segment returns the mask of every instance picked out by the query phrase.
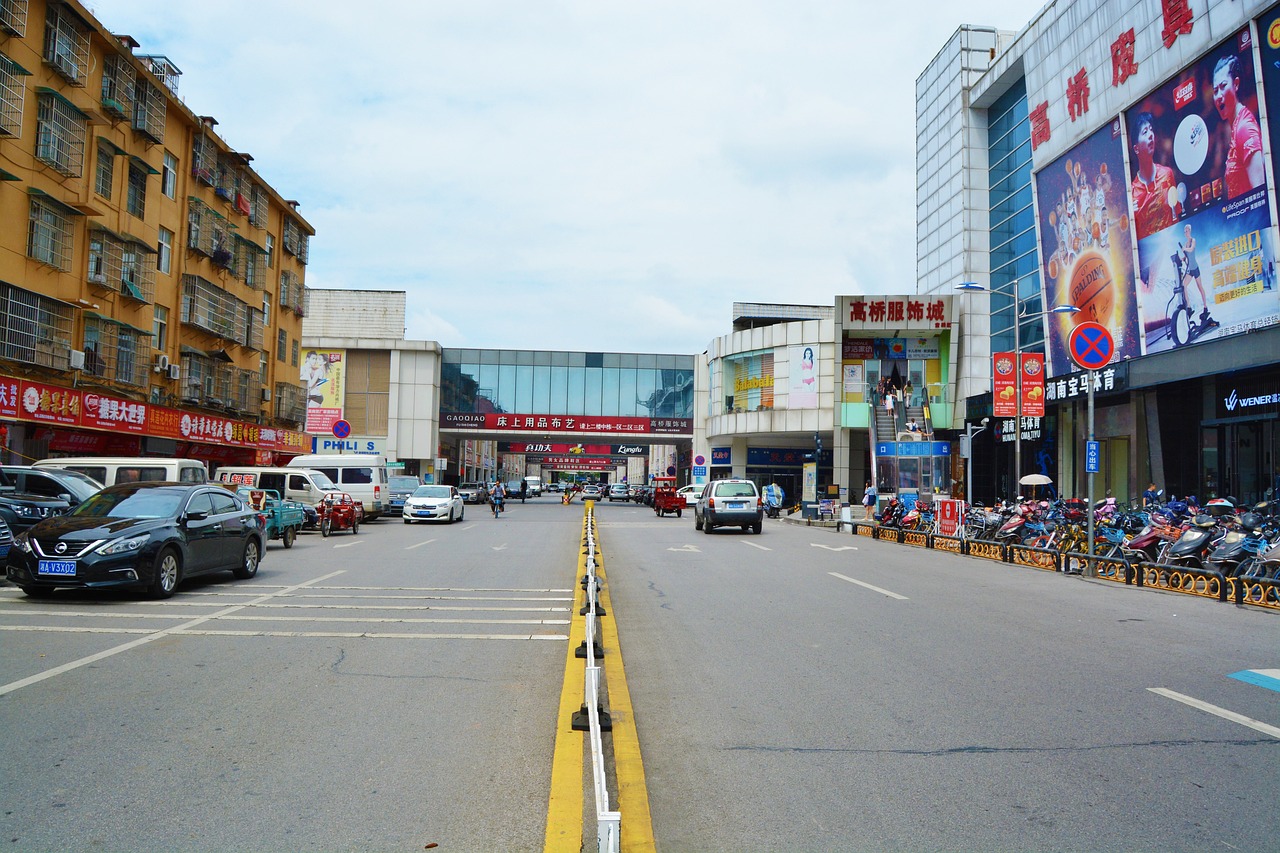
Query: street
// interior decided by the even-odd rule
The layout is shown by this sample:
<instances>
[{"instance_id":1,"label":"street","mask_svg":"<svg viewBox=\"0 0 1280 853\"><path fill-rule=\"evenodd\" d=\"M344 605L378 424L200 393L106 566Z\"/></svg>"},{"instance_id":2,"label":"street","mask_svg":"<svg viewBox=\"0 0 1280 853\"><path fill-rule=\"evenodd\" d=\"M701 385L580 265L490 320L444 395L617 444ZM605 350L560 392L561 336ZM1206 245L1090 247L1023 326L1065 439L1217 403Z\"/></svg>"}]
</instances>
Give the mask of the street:
<instances>
[{"instance_id":1,"label":"street","mask_svg":"<svg viewBox=\"0 0 1280 853\"><path fill-rule=\"evenodd\" d=\"M658 851L1004 850L1258 850L1274 848L1280 728L1280 621L1271 613L922 550L771 520L762 535L694 532L692 515L659 518L647 507L603 502L595 507L612 605L643 756ZM309 533L289 551L272 542L256 580L200 579L162 603L118 593L62 594L41 602L0 586L0 721L6 734L2 828L12 850L360 850L531 851L543 848L552 747L564 666L583 508L545 497L511 505L500 520L473 504L458 524L407 526L392 518L326 539Z\"/></svg>"}]
</instances>

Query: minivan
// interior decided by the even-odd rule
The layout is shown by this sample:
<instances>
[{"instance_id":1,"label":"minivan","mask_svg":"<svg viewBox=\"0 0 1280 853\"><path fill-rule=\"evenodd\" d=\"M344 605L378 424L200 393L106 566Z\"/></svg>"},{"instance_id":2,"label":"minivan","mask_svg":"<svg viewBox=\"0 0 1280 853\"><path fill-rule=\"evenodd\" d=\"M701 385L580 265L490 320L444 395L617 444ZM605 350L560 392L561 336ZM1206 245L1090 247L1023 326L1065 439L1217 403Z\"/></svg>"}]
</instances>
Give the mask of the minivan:
<instances>
[{"instance_id":1,"label":"minivan","mask_svg":"<svg viewBox=\"0 0 1280 853\"><path fill-rule=\"evenodd\" d=\"M80 473L106 486L132 482L151 481L164 481L196 484L208 482L208 473L204 463L198 460L154 457L64 457L41 460L33 464L34 468L60 468Z\"/></svg>"},{"instance_id":2,"label":"minivan","mask_svg":"<svg viewBox=\"0 0 1280 853\"><path fill-rule=\"evenodd\" d=\"M381 516L387 509L389 499L387 461L386 456L374 454L312 454L294 457L286 464L289 469L302 468L316 470L326 475L341 490L362 503L364 510L364 520L372 520Z\"/></svg>"},{"instance_id":3,"label":"minivan","mask_svg":"<svg viewBox=\"0 0 1280 853\"><path fill-rule=\"evenodd\" d=\"M319 503L326 492L341 490L324 472L311 469L264 467L223 466L217 469L214 478L217 482L237 486L243 486L277 492L282 498L302 503L312 510L308 512L306 525L309 529L315 525L314 507Z\"/></svg>"}]
</instances>

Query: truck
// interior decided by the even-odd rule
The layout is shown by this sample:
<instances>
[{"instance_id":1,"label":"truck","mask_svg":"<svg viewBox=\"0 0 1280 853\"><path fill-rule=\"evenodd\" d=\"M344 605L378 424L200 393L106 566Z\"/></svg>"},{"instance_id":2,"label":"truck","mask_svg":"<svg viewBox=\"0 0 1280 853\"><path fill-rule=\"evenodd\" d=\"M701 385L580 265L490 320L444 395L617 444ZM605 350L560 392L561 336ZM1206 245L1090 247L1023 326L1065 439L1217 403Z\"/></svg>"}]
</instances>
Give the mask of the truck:
<instances>
[{"instance_id":1,"label":"truck","mask_svg":"<svg viewBox=\"0 0 1280 853\"><path fill-rule=\"evenodd\" d=\"M527 476L524 478L526 485L526 494L531 497L537 497L541 495L543 489L541 480L539 476Z\"/></svg>"}]
</instances>

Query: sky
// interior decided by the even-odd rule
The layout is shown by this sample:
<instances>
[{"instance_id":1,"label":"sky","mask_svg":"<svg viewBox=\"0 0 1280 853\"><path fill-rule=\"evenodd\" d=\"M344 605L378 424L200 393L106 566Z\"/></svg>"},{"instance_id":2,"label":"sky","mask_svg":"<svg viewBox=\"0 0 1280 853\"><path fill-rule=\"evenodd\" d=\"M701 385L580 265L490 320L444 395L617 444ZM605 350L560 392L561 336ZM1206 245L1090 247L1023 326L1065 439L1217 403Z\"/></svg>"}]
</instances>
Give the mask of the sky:
<instances>
[{"instance_id":1,"label":"sky","mask_svg":"<svg viewBox=\"0 0 1280 853\"><path fill-rule=\"evenodd\" d=\"M838 294L915 292L915 80L961 23L1021 30L1041 6L1012 0L918 0L908 5L830 0L718 0L623 2L612 0L373 0L369 7L330 0L221 0L216 4L147 0L102 0L90 9L109 31L139 40L138 55L164 55L182 71L177 92L193 112L218 119L217 133L235 150L253 155L253 168L315 228L305 279L308 287L407 292L406 338L455 347L694 354L730 331L734 301L831 305Z\"/></svg>"}]
</instances>

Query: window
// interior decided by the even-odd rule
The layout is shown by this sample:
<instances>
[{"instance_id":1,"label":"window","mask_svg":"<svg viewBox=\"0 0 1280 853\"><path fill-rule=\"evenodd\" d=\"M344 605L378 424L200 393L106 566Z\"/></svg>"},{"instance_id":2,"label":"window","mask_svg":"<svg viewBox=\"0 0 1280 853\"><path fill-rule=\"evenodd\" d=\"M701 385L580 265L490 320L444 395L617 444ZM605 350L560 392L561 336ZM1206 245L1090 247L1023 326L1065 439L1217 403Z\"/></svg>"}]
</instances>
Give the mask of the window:
<instances>
[{"instance_id":1,"label":"window","mask_svg":"<svg viewBox=\"0 0 1280 853\"><path fill-rule=\"evenodd\" d=\"M162 186L162 191L167 198L174 199L176 196L177 166L177 160L176 156L166 150L163 155L162 176L161 180Z\"/></svg>"},{"instance_id":2,"label":"window","mask_svg":"<svg viewBox=\"0 0 1280 853\"><path fill-rule=\"evenodd\" d=\"M134 71L129 62L122 54L111 54L104 58L101 94L101 101L104 111L116 119L128 120L132 118L134 102L133 94L134 88Z\"/></svg>"},{"instance_id":3,"label":"window","mask_svg":"<svg viewBox=\"0 0 1280 853\"><path fill-rule=\"evenodd\" d=\"M24 97L24 87L20 77L29 75L27 71L2 54L0 54L0 135L17 136L21 133L22 112ZM4 0L0 0L0 6L4 6Z\"/></svg>"},{"instance_id":4,"label":"window","mask_svg":"<svg viewBox=\"0 0 1280 853\"><path fill-rule=\"evenodd\" d=\"M105 284L106 280L106 251L103 237L101 232L91 231L89 247L88 281L92 283Z\"/></svg>"},{"instance_id":5,"label":"window","mask_svg":"<svg viewBox=\"0 0 1280 853\"><path fill-rule=\"evenodd\" d=\"M285 362L287 354L288 339L286 330L280 329L277 334L277 351L276 356L278 361Z\"/></svg>"},{"instance_id":6,"label":"window","mask_svg":"<svg viewBox=\"0 0 1280 853\"><path fill-rule=\"evenodd\" d=\"M164 130L166 115L166 101L158 88L148 82L140 74L135 80L135 100L132 125L135 130L147 136L155 143L162 143L164 138Z\"/></svg>"},{"instance_id":7,"label":"window","mask_svg":"<svg viewBox=\"0 0 1280 853\"><path fill-rule=\"evenodd\" d=\"M265 239L266 247L266 262L268 268L274 268L274 236L270 234L267 234Z\"/></svg>"},{"instance_id":8,"label":"window","mask_svg":"<svg viewBox=\"0 0 1280 853\"><path fill-rule=\"evenodd\" d=\"M146 185L147 173L134 162L129 165L127 196L126 206L129 213L138 218L145 218Z\"/></svg>"},{"instance_id":9,"label":"window","mask_svg":"<svg viewBox=\"0 0 1280 853\"><path fill-rule=\"evenodd\" d=\"M0 0L0 31L16 36L21 37L25 35L25 30L27 11L27 0Z\"/></svg>"},{"instance_id":10,"label":"window","mask_svg":"<svg viewBox=\"0 0 1280 853\"><path fill-rule=\"evenodd\" d=\"M89 33L84 24L63 4L50 3L47 8L45 41L43 58L56 72L74 85L84 86L89 63Z\"/></svg>"},{"instance_id":11,"label":"window","mask_svg":"<svg viewBox=\"0 0 1280 853\"><path fill-rule=\"evenodd\" d=\"M158 235L158 249L157 268L160 272L168 274L172 272L172 258L173 246L176 235L167 228L160 225Z\"/></svg>"},{"instance_id":12,"label":"window","mask_svg":"<svg viewBox=\"0 0 1280 853\"><path fill-rule=\"evenodd\" d=\"M167 350L167 329L168 325L169 311L167 307L157 305L154 309L153 328L154 347L161 352Z\"/></svg>"},{"instance_id":13,"label":"window","mask_svg":"<svg viewBox=\"0 0 1280 853\"><path fill-rule=\"evenodd\" d=\"M0 282L0 357L17 361L36 364L60 370L68 370L72 325L72 308L65 304Z\"/></svg>"},{"instance_id":14,"label":"window","mask_svg":"<svg viewBox=\"0 0 1280 853\"><path fill-rule=\"evenodd\" d=\"M263 293L262 308L264 326L269 326L271 321L271 295L269 291Z\"/></svg>"},{"instance_id":15,"label":"window","mask_svg":"<svg viewBox=\"0 0 1280 853\"><path fill-rule=\"evenodd\" d=\"M95 193L107 199L111 199L114 170L114 150L105 141L99 140L97 147L97 164L95 180Z\"/></svg>"},{"instance_id":16,"label":"window","mask_svg":"<svg viewBox=\"0 0 1280 853\"><path fill-rule=\"evenodd\" d=\"M69 271L70 258L72 245L72 229L69 215L59 206L40 197L33 196L30 201L28 255L32 258L62 271Z\"/></svg>"},{"instance_id":17,"label":"window","mask_svg":"<svg viewBox=\"0 0 1280 853\"><path fill-rule=\"evenodd\" d=\"M299 350L300 348L299 341L295 339L291 344L291 357L290 361L292 367L299 367Z\"/></svg>"},{"instance_id":18,"label":"window","mask_svg":"<svg viewBox=\"0 0 1280 853\"><path fill-rule=\"evenodd\" d=\"M78 177L83 173L84 151L84 141L87 129L87 120L85 115L60 96L50 91L38 93L36 157L65 176Z\"/></svg>"}]
</instances>

